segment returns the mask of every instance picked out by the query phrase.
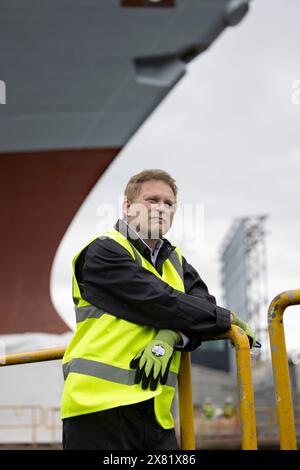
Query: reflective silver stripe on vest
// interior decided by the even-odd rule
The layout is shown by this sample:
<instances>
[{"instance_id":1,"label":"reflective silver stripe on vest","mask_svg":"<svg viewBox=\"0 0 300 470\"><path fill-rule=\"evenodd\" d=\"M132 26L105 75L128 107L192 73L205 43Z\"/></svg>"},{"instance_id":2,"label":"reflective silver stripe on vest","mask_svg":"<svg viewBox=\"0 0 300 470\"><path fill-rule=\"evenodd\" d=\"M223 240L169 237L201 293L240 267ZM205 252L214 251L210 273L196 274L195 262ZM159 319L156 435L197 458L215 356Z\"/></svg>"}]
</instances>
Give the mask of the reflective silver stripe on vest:
<instances>
[{"instance_id":1,"label":"reflective silver stripe on vest","mask_svg":"<svg viewBox=\"0 0 300 470\"><path fill-rule=\"evenodd\" d=\"M184 283L183 269L178 253L174 250L171 254L168 259L169 259L179 275L183 283Z\"/></svg>"},{"instance_id":2,"label":"reflective silver stripe on vest","mask_svg":"<svg viewBox=\"0 0 300 470\"><path fill-rule=\"evenodd\" d=\"M120 368L110 365L95 361L79 358L75 358L70 361L64 364L63 363L63 367L64 379L66 380L69 373L75 373L92 376L98 378L112 382L127 385L135 385L134 381L136 370L128 370ZM169 372L169 373L166 385L170 386L175 388L177 380L177 374L173 372Z\"/></svg>"},{"instance_id":3,"label":"reflective silver stripe on vest","mask_svg":"<svg viewBox=\"0 0 300 470\"><path fill-rule=\"evenodd\" d=\"M78 307L75 307L76 319L77 323L79 323L87 319L92 318L99 318L105 313L107 313L105 311L92 305L88 306Z\"/></svg>"}]
</instances>

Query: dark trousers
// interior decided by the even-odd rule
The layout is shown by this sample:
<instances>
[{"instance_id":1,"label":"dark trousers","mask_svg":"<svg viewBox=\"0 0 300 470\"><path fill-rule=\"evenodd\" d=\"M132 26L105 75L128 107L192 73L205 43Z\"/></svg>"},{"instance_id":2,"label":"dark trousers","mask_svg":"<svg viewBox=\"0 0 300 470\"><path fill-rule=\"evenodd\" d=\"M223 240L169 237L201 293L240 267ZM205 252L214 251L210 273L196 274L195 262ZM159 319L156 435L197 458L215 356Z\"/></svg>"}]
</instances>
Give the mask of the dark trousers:
<instances>
[{"instance_id":1,"label":"dark trousers","mask_svg":"<svg viewBox=\"0 0 300 470\"><path fill-rule=\"evenodd\" d=\"M67 418L63 420L63 446L64 450L161 450L179 450L174 429L164 429L156 422L154 411L154 398L137 404L122 406L98 412Z\"/></svg>"}]
</instances>

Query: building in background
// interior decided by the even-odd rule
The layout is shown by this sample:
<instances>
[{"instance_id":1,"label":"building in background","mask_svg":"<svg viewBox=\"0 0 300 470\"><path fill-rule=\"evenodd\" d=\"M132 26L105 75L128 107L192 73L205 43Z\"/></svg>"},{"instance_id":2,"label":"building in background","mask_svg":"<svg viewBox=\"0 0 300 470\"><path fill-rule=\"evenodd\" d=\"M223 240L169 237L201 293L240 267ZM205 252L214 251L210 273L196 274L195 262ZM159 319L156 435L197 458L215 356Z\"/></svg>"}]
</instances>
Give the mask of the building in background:
<instances>
[{"instance_id":1,"label":"building in background","mask_svg":"<svg viewBox=\"0 0 300 470\"><path fill-rule=\"evenodd\" d=\"M258 338L262 343L266 345L268 340L267 335L267 280L265 226L267 215L259 215L261 216L244 217L234 221L222 244L220 252L221 256L221 270L223 293L224 293L223 304L229 309L234 311L244 320L250 323ZM234 369L235 361L233 351L229 356L230 370ZM258 356L262 353L260 350Z\"/></svg>"},{"instance_id":2,"label":"building in background","mask_svg":"<svg viewBox=\"0 0 300 470\"><path fill-rule=\"evenodd\" d=\"M223 292L223 300L222 305L231 310L235 311L241 318L250 323L260 342L266 345L268 341L267 334L266 312L267 306L267 282L265 226L266 215L251 217L246 217L235 220L225 237L220 249L221 261L221 272ZM196 351L192 353L192 362L225 371L235 371L235 351L230 346L229 341L213 341L205 343Z\"/></svg>"}]
</instances>

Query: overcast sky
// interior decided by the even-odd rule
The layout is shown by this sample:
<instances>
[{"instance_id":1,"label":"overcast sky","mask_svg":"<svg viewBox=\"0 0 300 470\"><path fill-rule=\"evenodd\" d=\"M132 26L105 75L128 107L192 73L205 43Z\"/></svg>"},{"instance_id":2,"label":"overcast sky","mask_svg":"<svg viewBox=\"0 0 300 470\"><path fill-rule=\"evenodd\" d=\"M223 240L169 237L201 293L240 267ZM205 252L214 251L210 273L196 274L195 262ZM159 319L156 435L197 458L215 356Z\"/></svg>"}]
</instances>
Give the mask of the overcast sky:
<instances>
[{"instance_id":1,"label":"overcast sky","mask_svg":"<svg viewBox=\"0 0 300 470\"><path fill-rule=\"evenodd\" d=\"M193 218L187 214L183 224L198 235L194 237L192 250L180 234L182 217L174 224L175 238L170 233L165 236L180 246L185 257L199 272L220 305L222 305L219 252L223 240L234 218L264 214L268 214L267 231L268 288L267 293L269 301L281 291L300 288L299 222L300 142L300 91L300 74L300 0L254 0L249 13L239 26L226 30L209 49L190 64L186 75L144 124L114 161L85 201L65 236L57 253L52 272L52 293L54 304L64 319L71 325L74 319L71 297L71 258L93 236L114 223L119 200L130 176L146 168L162 168L171 173L179 185L179 203L199 207L200 228L195 225L195 212ZM300 307L291 307L285 315L284 320L288 350L300 348ZM103 217L103 210L108 208L111 203L115 208L110 217Z\"/></svg>"}]
</instances>

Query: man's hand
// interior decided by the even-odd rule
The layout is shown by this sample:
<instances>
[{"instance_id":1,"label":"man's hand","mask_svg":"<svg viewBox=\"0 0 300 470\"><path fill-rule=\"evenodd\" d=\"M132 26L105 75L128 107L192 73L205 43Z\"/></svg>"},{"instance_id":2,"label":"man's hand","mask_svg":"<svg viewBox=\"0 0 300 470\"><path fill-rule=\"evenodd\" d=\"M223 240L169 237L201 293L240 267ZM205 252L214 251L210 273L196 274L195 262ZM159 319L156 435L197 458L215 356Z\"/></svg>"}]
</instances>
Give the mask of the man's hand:
<instances>
[{"instance_id":1,"label":"man's hand","mask_svg":"<svg viewBox=\"0 0 300 470\"><path fill-rule=\"evenodd\" d=\"M238 316L236 313L231 311L231 314L232 324L239 326L247 335L249 340L250 345L250 349L252 349L255 345L257 343L257 339L255 334L252 330L249 324L240 318Z\"/></svg>"},{"instance_id":2,"label":"man's hand","mask_svg":"<svg viewBox=\"0 0 300 470\"><path fill-rule=\"evenodd\" d=\"M175 344L180 341L180 335L173 330L161 329L154 339L147 343L145 347L141 350L138 353L130 362L130 367L136 369L135 382L136 384L141 382L142 388L146 390L150 384L150 390L155 391L159 380L162 385L166 383L172 358Z\"/></svg>"}]
</instances>

